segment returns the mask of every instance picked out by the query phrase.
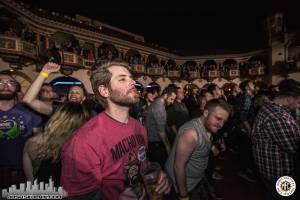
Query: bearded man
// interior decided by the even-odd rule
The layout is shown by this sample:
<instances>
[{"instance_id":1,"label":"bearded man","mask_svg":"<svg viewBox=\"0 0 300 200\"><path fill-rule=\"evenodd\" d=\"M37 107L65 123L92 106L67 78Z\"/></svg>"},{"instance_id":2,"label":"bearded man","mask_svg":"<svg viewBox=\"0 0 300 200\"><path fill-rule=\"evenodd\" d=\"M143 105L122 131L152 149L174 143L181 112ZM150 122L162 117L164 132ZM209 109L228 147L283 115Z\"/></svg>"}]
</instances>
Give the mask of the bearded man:
<instances>
[{"instance_id":1,"label":"bearded man","mask_svg":"<svg viewBox=\"0 0 300 200\"><path fill-rule=\"evenodd\" d=\"M25 178L23 171L22 162L23 148L25 143L28 138L34 134L38 133L40 129L41 118L32 112L28 109L21 103L17 101L17 92L18 84L16 80L9 74L4 72L0 72L0 162L0 188L5 188L9 187L14 184L18 184L24 182Z\"/></svg>"}]
</instances>

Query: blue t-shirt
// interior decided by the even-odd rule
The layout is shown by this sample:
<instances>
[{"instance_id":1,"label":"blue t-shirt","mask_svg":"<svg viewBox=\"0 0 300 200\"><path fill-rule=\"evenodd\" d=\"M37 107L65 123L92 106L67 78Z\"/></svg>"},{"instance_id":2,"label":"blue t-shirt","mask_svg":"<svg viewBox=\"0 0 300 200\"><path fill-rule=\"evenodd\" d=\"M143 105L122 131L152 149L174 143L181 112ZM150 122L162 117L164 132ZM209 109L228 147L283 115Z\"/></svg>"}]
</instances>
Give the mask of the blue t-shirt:
<instances>
[{"instance_id":1,"label":"blue t-shirt","mask_svg":"<svg viewBox=\"0 0 300 200\"><path fill-rule=\"evenodd\" d=\"M21 103L17 103L12 109L8 111L4 111L0 110L0 166L4 166L18 168L22 168L22 158L23 150L25 143L28 138L32 136L33 128L40 128L41 118L32 112L28 109Z\"/></svg>"}]
</instances>

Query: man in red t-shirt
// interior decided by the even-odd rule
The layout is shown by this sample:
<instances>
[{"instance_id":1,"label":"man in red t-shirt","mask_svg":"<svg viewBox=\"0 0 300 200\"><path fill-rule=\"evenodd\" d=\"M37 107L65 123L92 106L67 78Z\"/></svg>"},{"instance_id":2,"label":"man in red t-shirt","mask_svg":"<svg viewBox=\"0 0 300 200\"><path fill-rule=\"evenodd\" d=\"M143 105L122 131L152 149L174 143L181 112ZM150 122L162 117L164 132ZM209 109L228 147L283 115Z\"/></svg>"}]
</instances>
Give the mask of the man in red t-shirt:
<instances>
[{"instance_id":1,"label":"man in red t-shirt","mask_svg":"<svg viewBox=\"0 0 300 200\"><path fill-rule=\"evenodd\" d=\"M109 62L95 69L91 77L91 81L94 92L99 102L105 107L105 111L93 118L77 131L77 133L68 141L64 145L62 152L62 174L61 181L64 189L69 197L76 199L107 199L111 200L126 199L145 199L145 192L140 173L147 163L146 153L147 143L147 136L145 128L137 121L129 116L129 107L139 100L139 96L135 87L135 83L128 69L128 64L121 62ZM159 193L168 193L170 190L170 186L166 177L165 173L161 172L156 190Z\"/></svg>"}]
</instances>

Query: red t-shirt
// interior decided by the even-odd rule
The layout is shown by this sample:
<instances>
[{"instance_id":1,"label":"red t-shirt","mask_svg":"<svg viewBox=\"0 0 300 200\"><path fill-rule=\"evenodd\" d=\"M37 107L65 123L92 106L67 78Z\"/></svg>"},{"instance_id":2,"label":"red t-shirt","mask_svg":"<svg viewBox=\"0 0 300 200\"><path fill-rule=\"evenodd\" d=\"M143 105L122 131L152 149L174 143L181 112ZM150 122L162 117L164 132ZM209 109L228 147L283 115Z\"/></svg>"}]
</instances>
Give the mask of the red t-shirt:
<instances>
[{"instance_id":1,"label":"red t-shirt","mask_svg":"<svg viewBox=\"0 0 300 200\"><path fill-rule=\"evenodd\" d=\"M61 183L68 196L80 196L100 188L103 199L119 199L120 194L127 188L131 187L134 192L139 196L142 192L143 188L141 177L139 172L146 162L147 135L144 127L137 121L130 117L127 124L122 123L115 120L103 112L93 118L77 131L73 137L64 144L62 152L62 168Z\"/></svg>"}]
</instances>

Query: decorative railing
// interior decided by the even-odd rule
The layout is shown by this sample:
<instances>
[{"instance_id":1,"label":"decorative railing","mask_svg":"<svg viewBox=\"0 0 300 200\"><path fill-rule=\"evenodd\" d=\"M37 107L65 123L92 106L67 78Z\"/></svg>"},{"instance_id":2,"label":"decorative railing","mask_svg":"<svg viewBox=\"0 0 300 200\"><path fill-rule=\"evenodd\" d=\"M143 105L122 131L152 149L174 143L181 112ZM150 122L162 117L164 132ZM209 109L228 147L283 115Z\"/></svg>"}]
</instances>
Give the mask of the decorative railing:
<instances>
[{"instance_id":1,"label":"decorative railing","mask_svg":"<svg viewBox=\"0 0 300 200\"><path fill-rule=\"evenodd\" d=\"M136 73L145 73L145 66L141 64L134 64L132 65L131 66L131 70Z\"/></svg>"},{"instance_id":2,"label":"decorative railing","mask_svg":"<svg viewBox=\"0 0 300 200\"><path fill-rule=\"evenodd\" d=\"M147 68L147 73L150 75L162 75L164 71L163 68L155 67L151 67Z\"/></svg>"},{"instance_id":3,"label":"decorative railing","mask_svg":"<svg viewBox=\"0 0 300 200\"><path fill-rule=\"evenodd\" d=\"M229 77L231 78L235 78L240 76L240 70L236 69L230 69L229 72Z\"/></svg>"},{"instance_id":4,"label":"decorative railing","mask_svg":"<svg viewBox=\"0 0 300 200\"><path fill-rule=\"evenodd\" d=\"M209 71L208 72L208 77L210 78L214 78L219 77L220 74L219 71L215 70L211 70Z\"/></svg>"},{"instance_id":5,"label":"decorative railing","mask_svg":"<svg viewBox=\"0 0 300 200\"><path fill-rule=\"evenodd\" d=\"M169 70L168 73L168 77L173 78L179 78L180 76L180 71L178 70Z\"/></svg>"},{"instance_id":6,"label":"decorative railing","mask_svg":"<svg viewBox=\"0 0 300 200\"><path fill-rule=\"evenodd\" d=\"M11 55L11 54L15 54L17 56L22 56L28 58L32 60L37 59L38 52L37 51L37 47L35 44L25 41L18 37L13 37L4 35L0 35L0 52ZM245 68L245 71L241 71L238 69L231 69L223 73L218 70L211 70L203 72L200 77L199 71L189 71L189 79L197 79L201 77L204 78L210 79L219 77L234 78L242 76L261 76L266 74L266 67L263 65L258 65L253 68L249 69ZM71 52L61 51L60 53L63 61L66 66L70 66L76 68L90 68L95 64L95 60L86 59L79 55L75 53ZM132 71L135 73L152 76L162 76L165 72L162 66L146 68L143 64L132 64L131 67ZM295 72L300 72L300 61L296 61L292 63L283 62L275 64L272 73L277 74L281 74ZM172 78L181 78L180 70L168 70L167 77Z\"/></svg>"},{"instance_id":7,"label":"decorative railing","mask_svg":"<svg viewBox=\"0 0 300 200\"><path fill-rule=\"evenodd\" d=\"M19 55L21 54L22 55L32 57L36 57L37 53L37 50L35 45L31 43L25 41L20 38L16 37L11 37L3 35L0 35L0 51L5 51L8 53L13 52Z\"/></svg>"},{"instance_id":8,"label":"decorative railing","mask_svg":"<svg viewBox=\"0 0 300 200\"><path fill-rule=\"evenodd\" d=\"M248 72L250 76L254 76L258 75L258 71L257 68L252 68L248 70Z\"/></svg>"},{"instance_id":9,"label":"decorative railing","mask_svg":"<svg viewBox=\"0 0 300 200\"><path fill-rule=\"evenodd\" d=\"M85 67L90 68L95 64L95 60L84 59L84 65Z\"/></svg>"},{"instance_id":10,"label":"decorative railing","mask_svg":"<svg viewBox=\"0 0 300 200\"><path fill-rule=\"evenodd\" d=\"M265 67L261 66L262 67L258 67L257 70L257 74L260 75L264 75L265 73Z\"/></svg>"},{"instance_id":11,"label":"decorative railing","mask_svg":"<svg viewBox=\"0 0 300 200\"><path fill-rule=\"evenodd\" d=\"M191 79L195 79L200 78L200 75L198 71L191 71L189 72L190 76Z\"/></svg>"},{"instance_id":12,"label":"decorative railing","mask_svg":"<svg viewBox=\"0 0 300 200\"><path fill-rule=\"evenodd\" d=\"M249 75L252 76L260 76L265 75L265 67L264 66L260 66L258 67L252 68L248 70Z\"/></svg>"},{"instance_id":13,"label":"decorative railing","mask_svg":"<svg viewBox=\"0 0 300 200\"><path fill-rule=\"evenodd\" d=\"M84 59L80 56L74 53L70 52L67 52L63 51L65 52L60 51L60 55L63 57L63 61L65 65L77 67L84 67Z\"/></svg>"}]
</instances>

